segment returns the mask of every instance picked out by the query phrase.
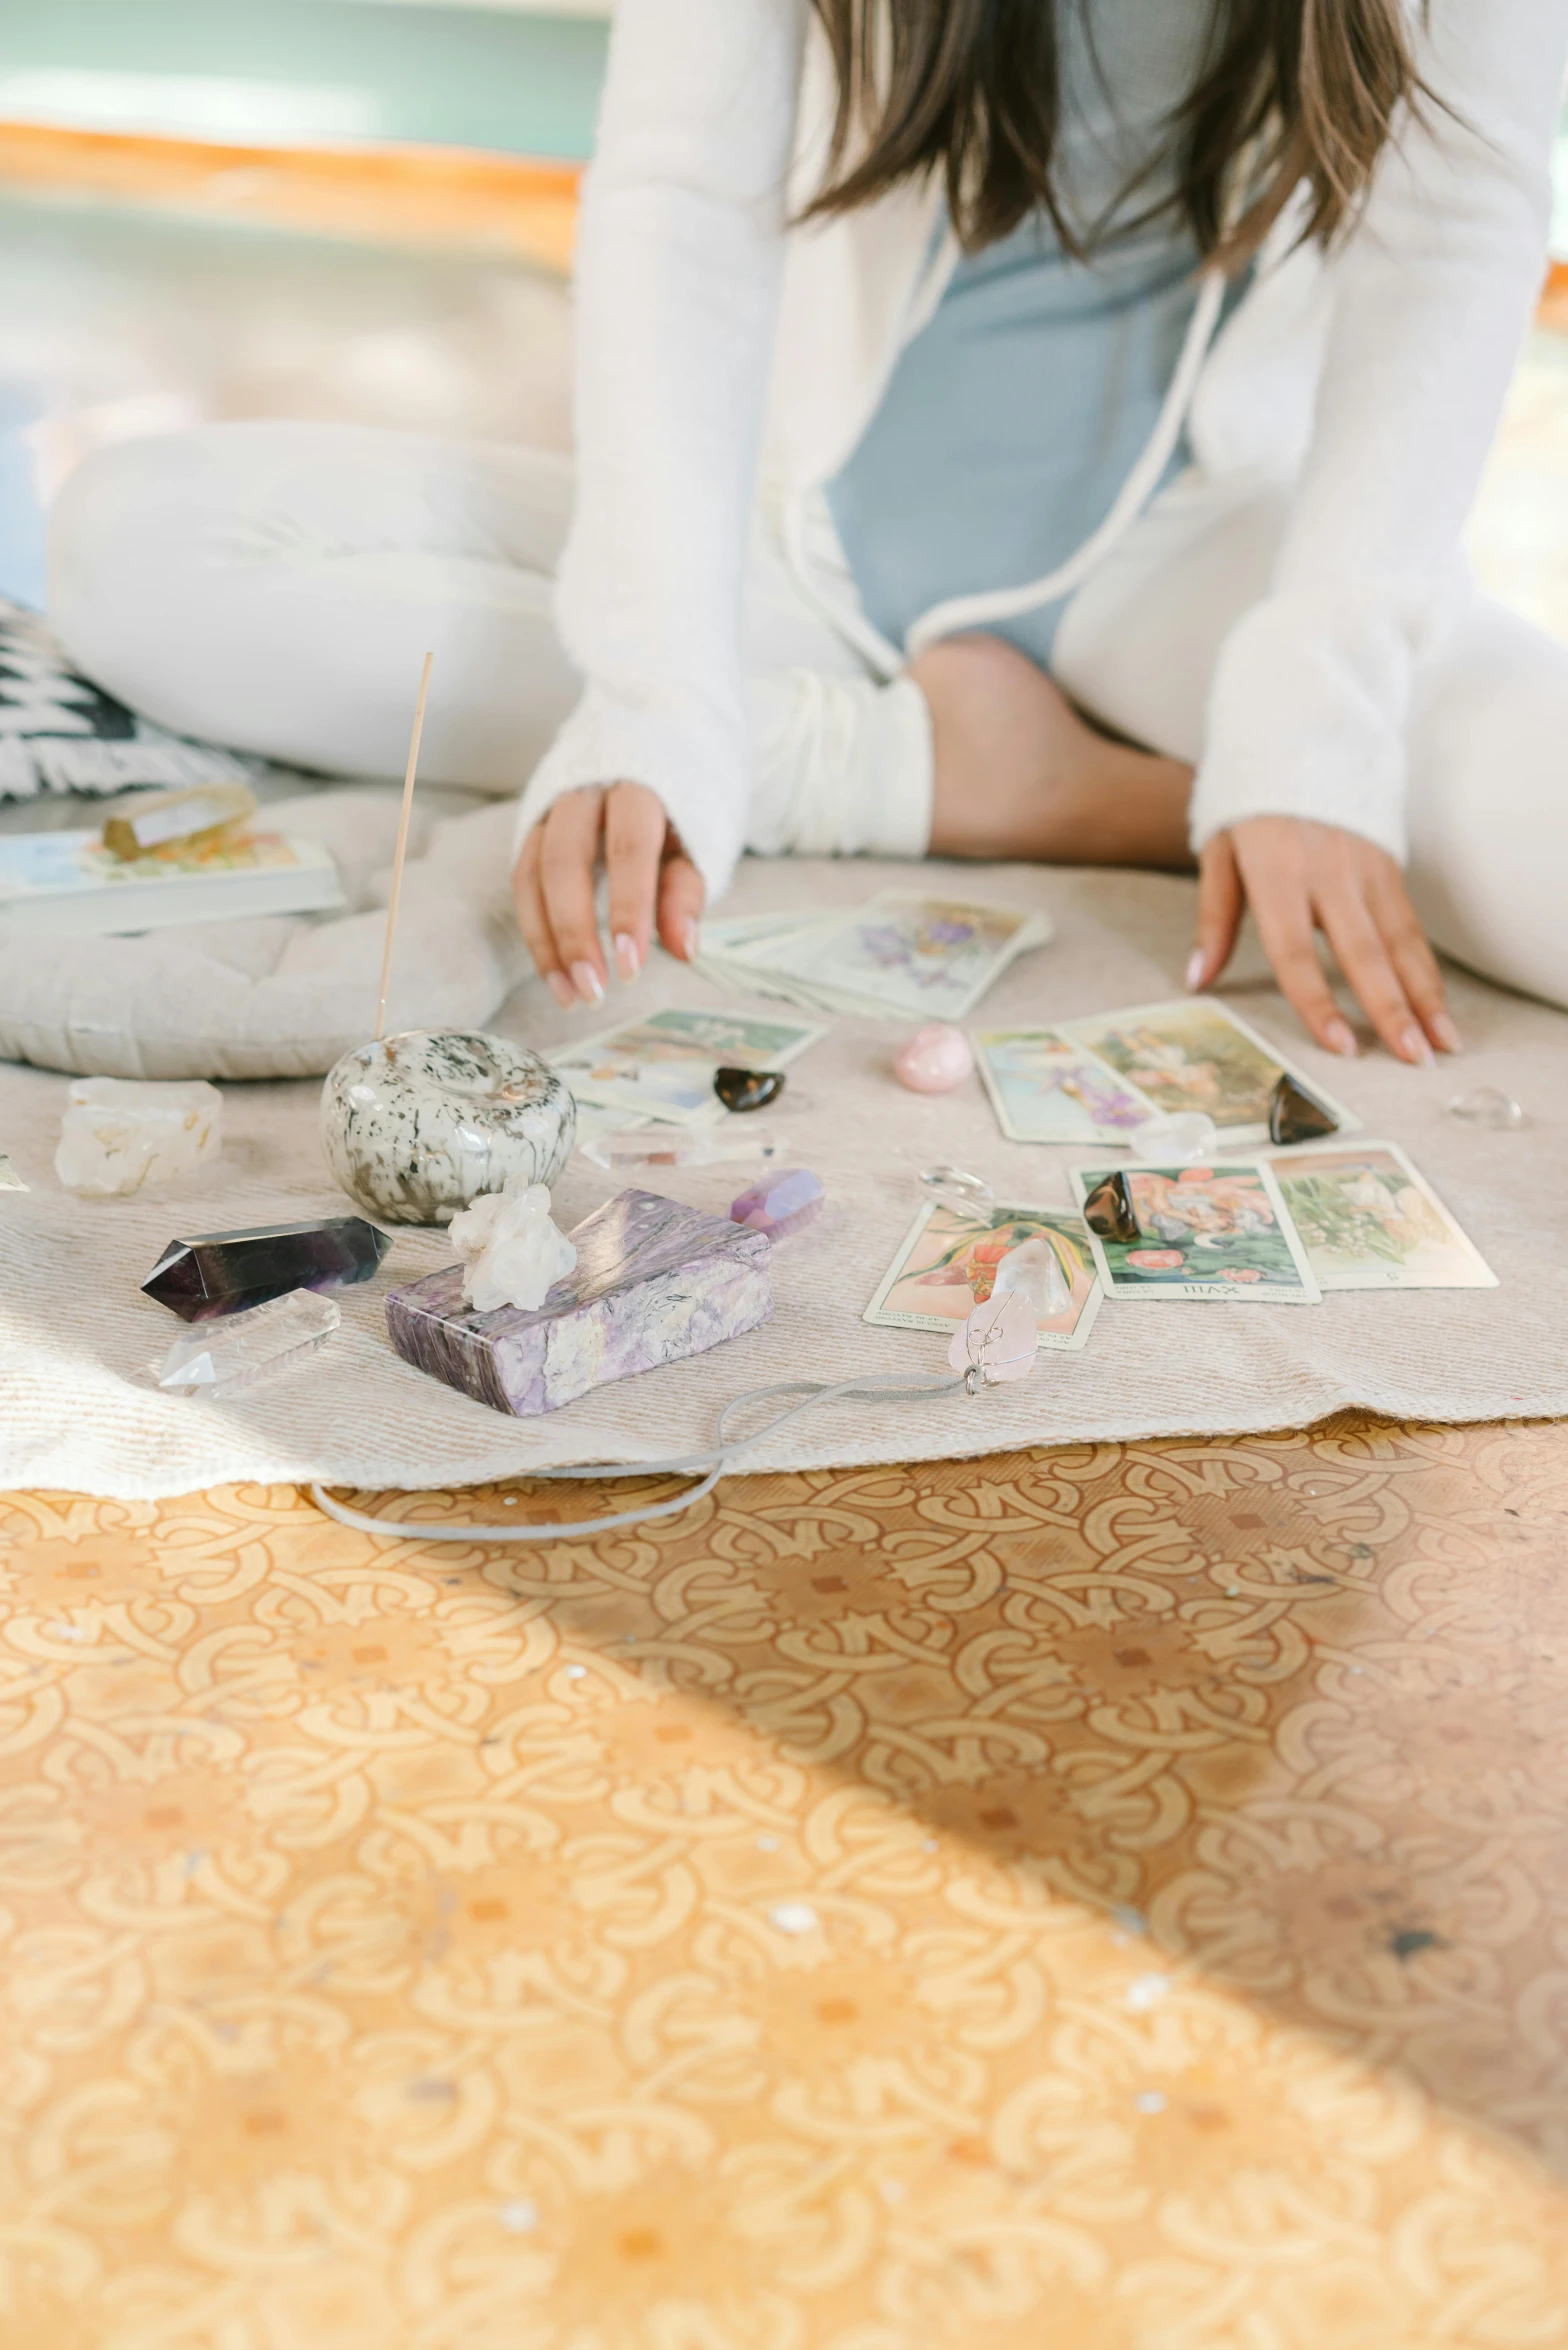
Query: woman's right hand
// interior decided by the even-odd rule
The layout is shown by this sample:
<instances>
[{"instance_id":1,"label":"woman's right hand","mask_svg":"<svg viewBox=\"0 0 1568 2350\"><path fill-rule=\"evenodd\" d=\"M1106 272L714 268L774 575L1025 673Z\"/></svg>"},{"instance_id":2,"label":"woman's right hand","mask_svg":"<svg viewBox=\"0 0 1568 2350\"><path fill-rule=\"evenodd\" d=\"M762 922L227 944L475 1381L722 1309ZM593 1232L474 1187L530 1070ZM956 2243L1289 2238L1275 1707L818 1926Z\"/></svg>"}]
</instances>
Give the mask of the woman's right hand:
<instances>
[{"instance_id":1,"label":"woman's right hand","mask_svg":"<svg viewBox=\"0 0 1568 2350\"><path fill-rule=\"evenodd\" d=\"M644 785L622 783L607 787L583 787L560 797L526 836L513 875L519 926L541 976L561 1006L603 1002L610 967L595 917L595 881L601 861L607 871L609 947L621 979L632 980L646 963L654 930L670 953L685 961L694 959L705 895L702 877L686 854L658 796Z\"/></svg>"}]
</instances>

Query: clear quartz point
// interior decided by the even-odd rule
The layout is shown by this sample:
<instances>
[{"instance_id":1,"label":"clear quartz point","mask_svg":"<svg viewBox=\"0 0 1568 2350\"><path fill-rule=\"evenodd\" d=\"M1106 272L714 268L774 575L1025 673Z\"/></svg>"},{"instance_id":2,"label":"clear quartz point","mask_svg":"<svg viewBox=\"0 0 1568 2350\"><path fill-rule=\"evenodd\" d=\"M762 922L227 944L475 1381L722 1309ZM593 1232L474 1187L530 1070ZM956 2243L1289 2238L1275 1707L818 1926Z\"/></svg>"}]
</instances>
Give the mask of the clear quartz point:
<instances>
[{"instance_id":1,"label":"clear quartz point","mask_svg":"<svg viewBox=\"0 0 1568 2350\"><path fill-rule=\"evenodd\" d=\"M1001 1259L996 1269L992 1295L1019 1293L1029 1302L1040 1325L1071 1311L1072 1294L1058 1256L1048 1241L1038 1237L1025 1241Z\"/></svg>"},{"instance_id":2,"label":"clear quartz point","mask_svg":"<svg viewBox=\"0 0 1568 2350\"><path fill-rule=\"evenodd\" d=\"M1498 1088L1481 1087L1451 1100L1448 1114L1461 1122L1493 1131L1517 1130L1526 1123L1525 1113L1518 1102Z\"/></svg>"},{"instance_id":3,"label":"clear quartz point","mask_svg":"<svg viewBox=\"0 0 1568 2350\"><path fill-rule=\"evenodd\" d=\"M684 1128L656 1124L597 1135L581 1146L580 1155L596 1166L614 1173L650 1167L726 1164L778 1164L789 1148L788 1137L772 1129L759 1133L749 1130Z\"/></svg>"},{"instance_id":4,"label":"clear quartz point","mask_svg":"<svg viewBox=\"0 0 1568 2350\"><path fill-rule=\"evenodd\" d=\"M320 1349L341 1323L341 1310L333 1300L303 1288L223 1319L195 1324L175 1341L161 1362L151 1366L159 1386L166 1391L208 1399L227 1398L286 1368L293 1368Z\"/></svg>"},{"instance_id":5,"label":"clear quartz point","mask_svg":"<svg viewBox=\"0 0 1568 2350\"><path fill-rule=\"evenodd\" d=\"M1157 1113L1128 1132L1127 1143L1139 1159L1183 1163L1212 1155L1219 1138L1213 1121L1205 1112Z\"/></svg>"}]
</instances>

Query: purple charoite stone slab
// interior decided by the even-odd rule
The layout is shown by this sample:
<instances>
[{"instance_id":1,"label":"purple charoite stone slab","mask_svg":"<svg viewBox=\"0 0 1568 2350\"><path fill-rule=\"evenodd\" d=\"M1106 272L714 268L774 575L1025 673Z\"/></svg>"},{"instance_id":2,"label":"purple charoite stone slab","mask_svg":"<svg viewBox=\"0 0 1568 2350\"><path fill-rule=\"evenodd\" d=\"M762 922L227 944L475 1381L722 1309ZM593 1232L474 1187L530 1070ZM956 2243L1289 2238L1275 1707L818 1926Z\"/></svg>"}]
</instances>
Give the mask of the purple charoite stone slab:
<instances>
[{"instance_id":1,"label":"purple charoite stone slab","mask_svg":"<svg viewBox=\"0 0 1568 2350\"><path fill-rule=\"evenodd\" d=\"M569 1234L578 1251L576 1267L533 1312L510 1307L484 1314L463 1306L461 1267L447 1268L388 1295L386 1306L391 1344L408 1362L494 1408L524 1417L552 1411L609 1382L692 1356L758 1326L772 1314L770 1243L764 1235L646 1191L631 1189L610 1200Z\"/></svg>"}]
</instances>

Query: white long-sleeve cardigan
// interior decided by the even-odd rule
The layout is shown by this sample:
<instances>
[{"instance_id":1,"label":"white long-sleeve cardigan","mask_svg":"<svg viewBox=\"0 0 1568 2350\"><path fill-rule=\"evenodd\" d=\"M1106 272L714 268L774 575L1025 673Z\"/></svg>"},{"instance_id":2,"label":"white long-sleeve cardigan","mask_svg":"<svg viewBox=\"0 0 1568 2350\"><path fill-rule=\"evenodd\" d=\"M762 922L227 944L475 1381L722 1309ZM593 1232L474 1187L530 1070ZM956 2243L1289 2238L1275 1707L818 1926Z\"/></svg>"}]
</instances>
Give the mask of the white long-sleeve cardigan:
<instances>
[{"instance_id":1,"label":"white long-sleeve cardigan","mask_svg":"<svg viewBox=\"0 0 1568 2350\"><path fill-rule=\"evenodd\" d=\"M941 295L938 189L911 186L851 216L801 229L790 220L820 171L832 101L831 67L807 0L619 0L595 159L586 179L577 272L577 510L558 585L558 621L586 690L522 798L520 834L561 794L583 784L633 779L657 791L714 896L725 888L744 843L748 742L739 635L742 575L761 462L789 512L835 475L874 412L899 350ZM1452 113L1429 107L1384 153L1363 220L1328 260L1280 235L1206 362L1188 423L1195 464L1217 480L1290 486L1290 521L1269 593L1231 631L1213 685L1191 817L1194 846L1245 816L1269 813L1318 818L1404 855L1404 721L1413 665L1440 627L1463 575L1459 539L1542 275L1550 194L1549 161L1568 43L1568 0L1432 0L1416 36L1421 72Z\"/></svg>"}]
</instances>

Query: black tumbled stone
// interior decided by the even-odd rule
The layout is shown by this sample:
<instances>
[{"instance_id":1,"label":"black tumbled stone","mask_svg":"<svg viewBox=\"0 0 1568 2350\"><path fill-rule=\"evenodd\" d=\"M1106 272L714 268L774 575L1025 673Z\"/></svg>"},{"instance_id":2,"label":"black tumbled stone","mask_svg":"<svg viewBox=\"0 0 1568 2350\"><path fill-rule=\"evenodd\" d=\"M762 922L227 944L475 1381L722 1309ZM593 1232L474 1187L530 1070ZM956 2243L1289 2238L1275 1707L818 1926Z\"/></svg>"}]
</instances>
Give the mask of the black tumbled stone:
<instances>
[{"instance_id":1,"label":"black tumbled stone","mask_svg":"<svg viewBox=\"0 0 1568 2350\"><path fill-rule=\"evenodd\" d=\"M1118 1171L1105 1175L1087 1196L1084 1208L1085 1221L1093 1232L1103 1240L1113 1240L1124 1245L1132 1245L1142 1236L1126 1174Z\"/></svg>"},{"instance_id":2,"label":"black tumbled stone","mask_svg":"<svg viewBox=\"0 0 1568 2350\"><path fill-rule=\"evenodd\" d=\"M1332 1135L1339 1130L1338 1120L1327 1107L1289 1074L1282 1073L1271 1094L1269 1108L1269 1135L1273 1145L1283 1147Z\"/></svg>"},{"instance_id":3,"label":"black tumbled stone","mask_svg":"<svg viewBox=\"0 0 1568 2350\"><path fill-rule=\"evenodd\" d=\"M774 1071L752 1071L735 1067L719 1067L715 1072L714 1089L719 1099L729 1111L739 1113L760 1109L778 1099L784 1089L785 1079L782 1073Z\"/></svg>"}]
</instances>

